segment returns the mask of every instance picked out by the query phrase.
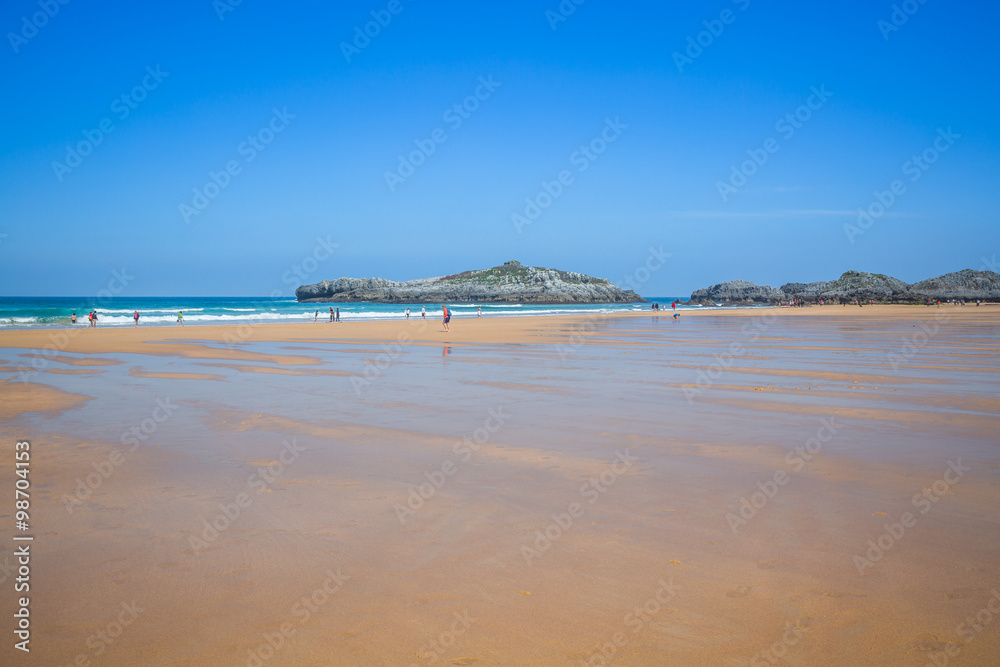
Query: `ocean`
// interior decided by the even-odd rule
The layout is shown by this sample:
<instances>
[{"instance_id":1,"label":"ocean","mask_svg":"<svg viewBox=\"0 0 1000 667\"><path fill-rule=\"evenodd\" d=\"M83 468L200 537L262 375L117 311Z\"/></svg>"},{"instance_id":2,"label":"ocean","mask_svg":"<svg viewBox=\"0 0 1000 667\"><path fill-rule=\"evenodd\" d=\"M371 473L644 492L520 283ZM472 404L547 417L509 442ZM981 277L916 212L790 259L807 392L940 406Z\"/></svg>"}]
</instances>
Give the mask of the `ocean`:
<instances>
[{"instance_id":1,"label":"ocean","mask_svg":"<svg viewBox=\"0 0 1000 667\"><path fill-rule=\"evenodd\" d=\"M91 297L0 297L0 329L69 327L71 313L77 314L77 326L87 326L87 314L96 307L98 326L133 326L133 311L140 312L140 325L175 325L178 311L183 311L185 325L262 323L267 322L299 322L310 321L318 309L320 319L329 319L329 307L340 308L341 321L400 319L408 306L412 317L419 317L422 304L346 303L299 303L292 297L141 297L96 299ZM633 304L575 304L561 305L511 304L481 304L484 317L630 312L649 310L652 303ZM478 304L448 304L456 319L476 316ZM681 297L645 297L668 309L672 301L678 300L678 310L692 309L679 302ZM425 304L429 318L440 317L440 304Z\"/></svg>"}]
</instances>

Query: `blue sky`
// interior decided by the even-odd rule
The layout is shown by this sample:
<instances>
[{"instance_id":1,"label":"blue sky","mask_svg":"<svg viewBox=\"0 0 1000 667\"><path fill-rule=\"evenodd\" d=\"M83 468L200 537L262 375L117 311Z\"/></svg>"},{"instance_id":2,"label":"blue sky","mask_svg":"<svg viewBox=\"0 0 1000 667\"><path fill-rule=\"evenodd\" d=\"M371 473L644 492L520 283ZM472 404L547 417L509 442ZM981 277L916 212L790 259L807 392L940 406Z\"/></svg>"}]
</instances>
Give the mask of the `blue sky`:
<instances>
[{"instance_id":1,"label":"blue sky","mask_svg":"<svg viewBox=\"0 0 1000 667\"><path fill-rule=\"evenodd\" d=\"M681 295L715 282L741 278L764 284L831 279L848 269L871 270L913 281L993 261L1000 248L998 85L997 6L977 1L912 0L893 22L893 2L802 3L749 0L684 3L565 1L534 2L434 3L415 0L283 4L255 2L94 3L14 0L0 9L2 90L0 156L0 294L89 296L106 286L114 269L131 275L131 295L262 295L295 288L281 278L296 266L306 282L345 276L404 280L496 265L510 259L621 280L645 265L652 247L671 256L639 286L643 295ZM547 205L527 225L511 218L533 213L525 198ZM879 215L858 227L858 207ZM353 41L366 28L376 36Z\"/></svg>"}]
</instances>

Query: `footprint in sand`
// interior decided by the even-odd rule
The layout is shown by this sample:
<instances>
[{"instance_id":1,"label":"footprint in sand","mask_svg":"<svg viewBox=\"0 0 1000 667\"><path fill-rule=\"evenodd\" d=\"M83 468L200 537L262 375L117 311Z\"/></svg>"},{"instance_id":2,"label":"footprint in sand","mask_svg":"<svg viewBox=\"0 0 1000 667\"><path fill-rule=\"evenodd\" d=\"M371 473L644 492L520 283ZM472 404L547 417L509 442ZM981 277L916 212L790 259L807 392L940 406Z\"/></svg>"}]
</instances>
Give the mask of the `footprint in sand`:
<instances>
[{"instance_id":1,"label":"footprint in sand","mask_svg":"<svg viewBox=\"0 0 1000 667\"><path fill-rule=\"evenodd\" d=\"M961 599L969 597L978 593L981 589L971 586L967 586L954 589L945 595L950 599Z\"/></svg>"},{"instance_id":2,"label":"footprint in sand","mask_svg":"<svg viewBox=\"0 0 1000 667\"><path fill-rule=\"evenodd\" d=\"M756 562L756 567L759 569L767 570L779 568L785 564L783 560L777 559L770 560L764 560Z\"/></svg>"},{"instance_id":3,"label":"footprint in sand","mask_svg":"<svg viewBox=\"0 0 1000 667\"><path fill-rule=\"evenodd\" d=\"M924 637L918 640L906 648L906 654L915 651L925 653L932 652L943 651L949 644L938 639L933 635L925 634Z\"/></svg>"},{"instance_id":4,"label":"footprint in sand","mask_svg":"<svg viewBox=\"0 0 1000 667\"><path fill-rule=\"evenodd\" d=\"M725 593L726 596L732 598L739 598L746 597L749 593L753 587L747 586L740 586L736 588Z\"/></svg>"},{"instance_id":5,"label":"footprint in sand","mask_svg":"<svg viewBox=\"0 0 1000 667\"><path fill-rule=\"evenodd\" d=\"M453 664L462 666L471 664L478 661L478 659L471 657L462 657L448 661Z\"/></svg>"}]
</instances>

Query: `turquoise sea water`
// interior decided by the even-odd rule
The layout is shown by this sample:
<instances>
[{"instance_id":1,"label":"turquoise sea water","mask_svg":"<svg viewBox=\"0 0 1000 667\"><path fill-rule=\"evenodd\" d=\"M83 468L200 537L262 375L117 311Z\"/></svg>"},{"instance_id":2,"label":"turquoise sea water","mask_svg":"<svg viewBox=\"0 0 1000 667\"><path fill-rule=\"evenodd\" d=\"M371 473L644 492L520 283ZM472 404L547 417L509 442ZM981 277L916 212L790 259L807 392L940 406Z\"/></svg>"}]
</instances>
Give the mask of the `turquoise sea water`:
<instances>
[{"instance_id":1,"label":"turquoise sea water","mask_svg":"<svg viewBox=\"0 0 1000 667\"><path fill-rule=\"evenodd\" d=\"M0 329L18 328L69 327L71 313L77 314L77 326L87 326L87 314L95 307L98 314L98 326L133 326L133 311L140 312L140 326L176 324L178 311L183 311L185 325L310 321L318 309L320 319L329 319L329 307L340 308L341 321L402 319L406 308L410 307L411 317L420 317L421 304L344 303L338 304L300 303L291 297L120 297L103 299L68 297L0 297ZM629 312L650 310L651 303L633 304L542 305L514 304L482 304L483 317ZM478 304L448 304L455 318L476 317ZM675 297L645 297L668 309ZM440 317L440 304L426 305L428 317ZM678 302L678 309L689 308Z\"/></svg>"}]
</instances>

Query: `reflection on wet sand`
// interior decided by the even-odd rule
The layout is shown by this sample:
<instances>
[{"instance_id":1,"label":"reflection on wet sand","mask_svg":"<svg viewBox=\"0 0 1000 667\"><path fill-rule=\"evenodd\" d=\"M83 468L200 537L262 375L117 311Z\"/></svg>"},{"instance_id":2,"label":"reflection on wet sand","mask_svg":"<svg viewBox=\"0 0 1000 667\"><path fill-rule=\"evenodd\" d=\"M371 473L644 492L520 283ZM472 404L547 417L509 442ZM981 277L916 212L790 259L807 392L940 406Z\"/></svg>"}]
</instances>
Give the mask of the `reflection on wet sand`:
<instances>
[{"instance_id":1,"label":"reflection on wet sand","mask_svg":"<svg viewBox=\"0 0 1000 667\"><path fill-rule=\"evenodd\" d=\"M924 665L958 649L963 665L996 665L998 622L966 637L960 624L986 607L1000 584L998 560L1000 476L996 313L957 314L912 356L893 358L920 319L898 308L872 318L865 314L781 314L751 341L744 315L671 318L536 319L489 334L490 320L455 321L450 345L412 344L366 378L374 354L342 354L343 344L311 341L309 358L289 356L282 348L296 337L260 336L241 345L239 358L206 342L190 357L145 348L180 342L139 343L121 354L91 340L92 352L116 362L99 375L45 375L44 383L1 382L4 437L32 440L38 520L32 594L38 663L309 665L599 665L801 664ZM400 324L383 323L352 343L370 352L397 341ZM19 348L0 349L1 372L15 373ZM958 349L962 360L954 367L941 361ZM3 460L0 474L11 480L12 460Z\"/></svg>"}]
</instances>

